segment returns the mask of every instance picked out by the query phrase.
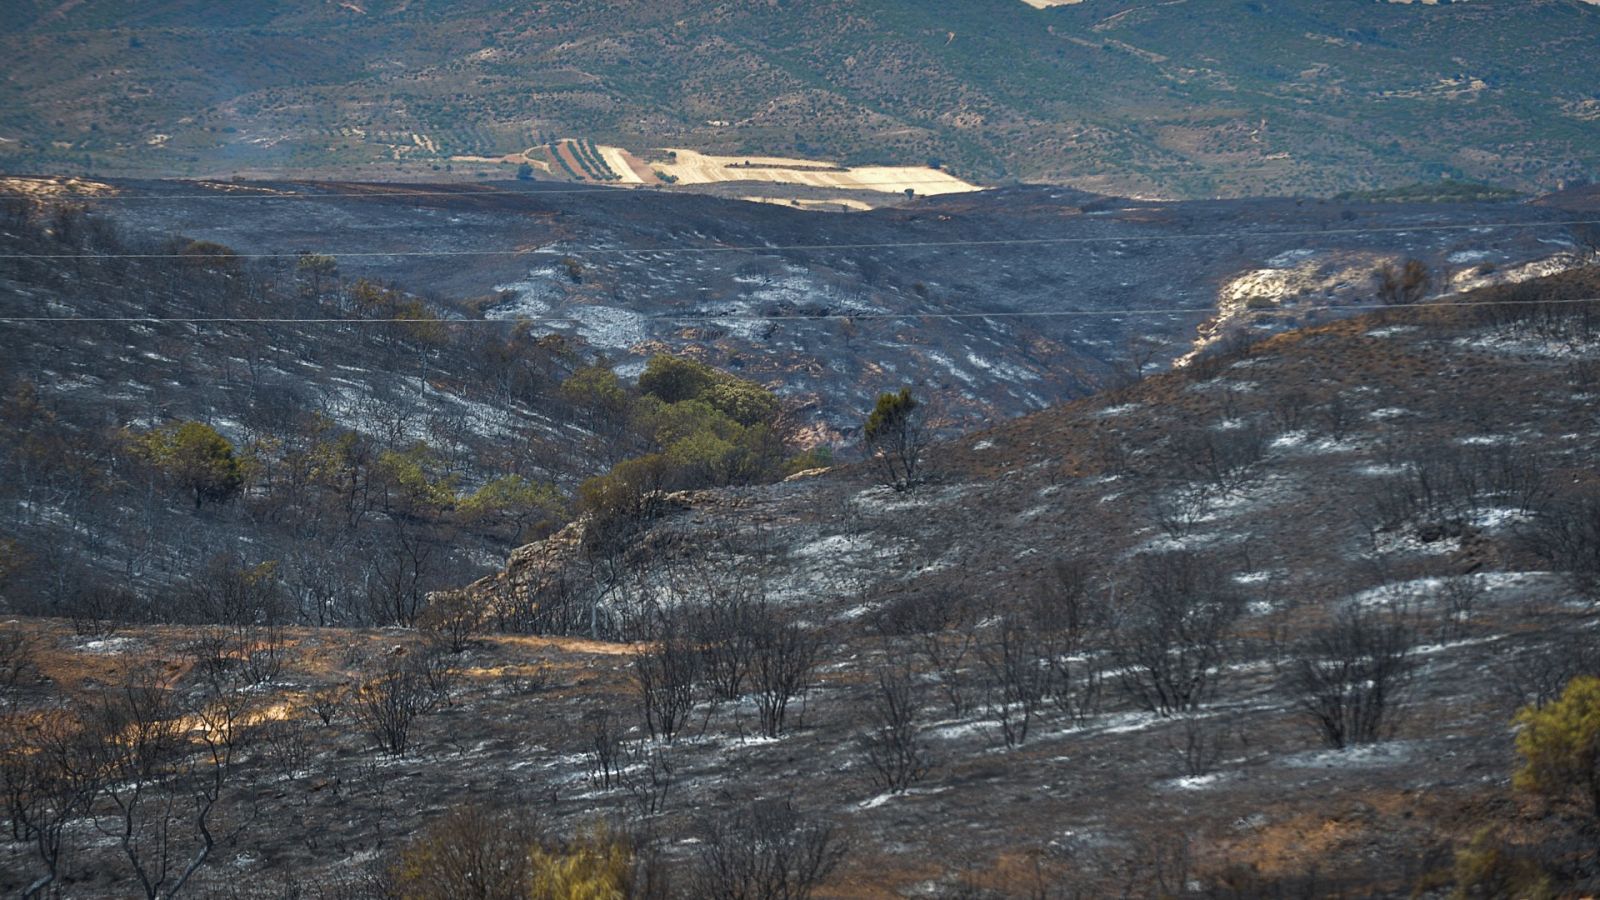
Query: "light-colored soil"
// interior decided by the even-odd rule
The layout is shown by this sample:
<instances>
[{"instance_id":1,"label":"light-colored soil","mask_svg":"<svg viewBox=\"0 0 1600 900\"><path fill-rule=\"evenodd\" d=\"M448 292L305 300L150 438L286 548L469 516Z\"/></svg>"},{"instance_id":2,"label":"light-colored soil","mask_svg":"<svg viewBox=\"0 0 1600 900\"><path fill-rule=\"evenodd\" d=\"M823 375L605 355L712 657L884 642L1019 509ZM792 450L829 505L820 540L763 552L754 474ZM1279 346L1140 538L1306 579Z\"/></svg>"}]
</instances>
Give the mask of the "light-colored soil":
<instances>
[{"instance_id":1,"label":"light-colored soil","mask_svg":"<svg viewBox=\"0 0 1600 900\"><path fill-rule=\"evenodd\" d=\"M645 179L641 177L629 160L627 151L619 147L596 145L595 150L605 162L619 177L621 184L642 184L647 183ZM650 181L656 181L653 177Z\"/></svg>"},{"instance_id":2,"label":"light-colored soil","mask_svg":"<svg viewBox=\"0 0 1600 900\"><path fill-rule=\"evenodd\" d=\"M909 166L872 166L846 169L815 160L751 156L747 157L713 156L686 149L673 149L676 161L658 164L660 170L677 178L679 184L689 185L736 181L760 181L849 190L867 190L886 193L902 193L909 188L921 196L974 191L981 189L938 169Z\"/></svg>"},{"instance_id":3,"label":"light-colored soil","mask_svg":"<svg viewBox=\"0 0 1600 900\"><path fill-rule=\"evenodd\" d=\"M110 195L118 193L117 189L108 184L79 178L41 177L0 177L0 193L17 194L40 198L79 196Z\"/></svg>"},{"instance_id":4,"label":"light-colored soil","mask_svg":"<svg viewBox=\"0 0 1600 900\"><path fill-rule=\"evenodd\" d=\"M452 155L448 161L457 162L495 164L503 164L527 162L536 168L549 172L549 162L528 158L520 154L512 154L507 156L497 157L474 155Z\"/></svg>"}]
</instances>

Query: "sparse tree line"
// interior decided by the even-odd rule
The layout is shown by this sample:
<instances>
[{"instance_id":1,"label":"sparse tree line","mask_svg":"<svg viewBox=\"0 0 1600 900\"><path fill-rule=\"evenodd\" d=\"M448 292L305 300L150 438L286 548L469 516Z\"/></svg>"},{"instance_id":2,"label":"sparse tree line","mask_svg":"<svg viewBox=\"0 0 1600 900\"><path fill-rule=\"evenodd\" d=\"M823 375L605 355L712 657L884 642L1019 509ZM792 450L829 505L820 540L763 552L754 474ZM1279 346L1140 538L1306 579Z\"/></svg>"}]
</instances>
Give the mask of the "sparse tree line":
<instances>
[{"instance_id":1,"label":"sparse tree line","mask_svg":"<svg viewBox=\"0 0 1600 900\"><path fill-rule=\"evenodd\" d=\"M1264 642L1242 628L1247 598L1217 558L1190 551L1141 553L1119 574L1097 572L1083 560L1059 560L1028 595L1008 603L977 605L945 590L917 597L914 618L890 606L881 613L876 625L885 642L885 659L877 674L875 727L863 739L874 768L889 760L895 773L882 775L883 786L898 791L927 770L926 745L916 738L941 706L944 722L983 721L1004 747L1020 746L1047 720L1054 727L1079 727L1115 708L1183 721L1198 721L1230 678L1231 667L1269 657L1280 690L1293 699L1311 727L1330 748L1386 738L1396 722L1416 663L1411 654L1422 620L1402 608L1346 606L1303 635Z\"/></svg>"},{"instance_id":2,"label":"sparse tree line","mask_svg":"<svg viewBox=\"0 0 1600 900\"><path fill-rule=\"evenodd\" d=\"M1168 718L1175 767L1191 776L1212 772L1229 738L1212 719L1235 664L1270 655L1277 683L1326 746L1340 747L1388 738L1419 670L1413 647L1425 622L1408 607L1346 605L1307 633L1274 649L1240 627L1242 600L1215 561L1193 553L1148 554L1114 576L1069 559L1058 563L1030 596L982 610L958 595L924 599L878 618L884 652L857 694L867 713L854 728L861 774L884 791L904 791L937 774L942 763L929 729L978 718L1004 746L1024 745L1041 726L1079 728L1120 707ZM693 854L668 862L649 823L683 807L673 744L717 715L737 725L747 714L756 735L778 735L798 726L782 709L815 688L831 642L760 595L761 578L743 567L713 569L708 583L704 560L689 560L662 580L705 602L657 610L656 639L640 644L630 664L637 730L612 711L594 714L587 725L591 784L618 797L635 823L563 837L526 819L465 806L412 838L351 897L566 896L547 885L603 884L612 896L806 896L838 865L843 847L835 828L778 800L693 818ZM0 762L13 838L37 855L36 896L81 863L83 822L112 838L126 878L153 896L175 896L217 847L250 826L240 790L269 771L294 773L308 763L318 724L345 723L384 755L410 755L415 724L452 699L455 675L447 634L367 662L354 682L309 692L288 715L266 714L271 698L250 688L276 679L284 654L282 636L271 630L247 626L205 629L190 643L187 672L135 667L112 691L70 702L5 733ZM1600 735L1584 671L1600 671L1591 646L1588 653L1531 652L1507 669L1525 726L1517 786L1572 810L1594 810L1591 755ZM1560 872L1489 835L1458 853L1456 878L1558 879ZM0 670L14 686L32 680L25 638L0 646ZM245 584L208 601L220 606L249 603ZM1486 848L1496 848L1491 875L1472 875ZM490 877L504 888L471 887Z\"/></svg>"},{"instance_id":3,"label":"sparse tree line","mask_svg":"<svg viewBox=\"0 0 1600 900\"><path fill-rule=\"evenodd\" d=\"M277 679L289 653L282 635L272 629L213 627L197 631L181 658L167 663L130 663L116 682L101 689L44 696L37 639L16 630L0 631L0 725L0 800L6 835L32 870L5 876L26 897L58 896L76 884L116 884L149 897L199 896L220 854L250 846L260 828L259 790L274 779L298 782L297 790L329 791L336 810L371 817L381 842L392 797L391 771L329 760L323 752L332 729L359 736L380 756L415 755L415 726L456 699L459 662L442 636L348 659L361 673L349 681L315 688L289 701L258 688ZM541 822L535 806L500 812L485 804L464 802L385 854L380 865L337 882L340 896L368 898L547 897L806 897L828 878L846 853L838 828L784 799L739 802L718 812L677 817L674 828L697 841L691 859L670 861L662 854L674 835L659 831L674 786L669 731L639 742L628 741L616 716L595 716L590 741L596 787L619 788L627 799L626 817L566 836ZM756 639L748 671L751 692L770 699L810 684L817 656L775 666L769 660L791 660L799 632L783 625L774 640ZM641 698L655 687L644 670L665 651L640 649L634 667ZM334 888L282 873L282 885L293 894ZM768 703L762 726L785 727L783 713Z\"/></svg>"},{"instance_id":4,"label":"sparse tree line","mask_svg":"<svg viewBox=\"0 0 1600 900\"><path fill-rule=\"evenodd\" d=\"M203 635L190 646L191 664L180 678L172 668L156 663L132 665L119 682L66 697L64 703L22 708L13 704L22 697L9 691L5 727L0 732L0 775L10 839L30 847L35 868L21 893L28 897L57 896L64 880L83 876L81 857L91 844L111 848L123 881L149 898L179 896L220 846L231 846L249 825L234 806L242 767L258 763L264 729L262 694L251 690L275 670L253 638L241 646L238 634L220 631Z\"/></svg>"},{"instance_id":5,"label":"sparse tree line","mask_svg":"<svg viewBox=\"0 0 1600 900\"><path fill-rule=\"evenodd\" d=\"M790 800L757 800L718 814L697 816L685 836L694 839L691 857L673 866L666 859L658 836L601 823L568 838L547 829L531 816L462 807L448 813L403 846L392 865L363 886L362 898L420 900L560 898L650 898L693 897L714 900L806 900L823 884L845 858L847 848L838 829L803 812Z\"/></svg>"}]
</instances>

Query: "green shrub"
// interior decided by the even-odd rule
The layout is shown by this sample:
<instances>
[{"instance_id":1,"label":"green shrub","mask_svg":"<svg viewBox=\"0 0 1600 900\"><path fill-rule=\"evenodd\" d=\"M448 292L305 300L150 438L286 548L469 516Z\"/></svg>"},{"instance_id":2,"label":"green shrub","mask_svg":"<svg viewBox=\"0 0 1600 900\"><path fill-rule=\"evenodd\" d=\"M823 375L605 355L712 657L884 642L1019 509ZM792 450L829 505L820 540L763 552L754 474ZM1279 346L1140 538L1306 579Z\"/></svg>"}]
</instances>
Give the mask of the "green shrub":
<instances>
[{"instance_id":1,"label":"green shrub","mask_svg":"<svg viewBox=\"0 0 1600 900\"><path fill-rule=\"evenodd\" d=\"M747 426L762 422L770 422L778 416L781 406L776 396L759 384L725 373L698 361L659 353L649 360L638 382L641 392L670 404L691 400L703 400L741 425Z\"/></svg>"},{"instance_id":2,"label":"green shrub","mask_svg":"<svg viewBox=\"0 0 1600 900\"><path fill-rule=\"evenodd\" d=\"M524 531L531 525L557 522L565 512L566 502L554 485L529 480L519 475L509 475L493 479L468 496L458 501L458 509L468 522L483 524L504 524L514 527L513 542L521 542Z\"/></svg>"},{"instance_id":3,"label":"green shrub","mask_svg":"<svg viewBox=\"0 0 1600 900\"><path fill-rule=\"evenodd\" d=\"M534 861L529 855L536 838L527 824L469 806L458 807L427 827L406 845L389 871L395 895L403 900L520 900L532 896Z\"/></svg>"},{"instance_id":4,"label":"green shrub","mask_svg":"<svg viewBox=\"0 0 1600 900\"><path fill-rule=\"evenodd\" d=\"M687 358L658 353L649 359L639 379L639 388L642 393L656 397L667 403L675 403L698 398L718 381L721 374L708 365Z\"/></svg>"},{"instance_id":5,"label":"green shrub","mask_svg":"<svg viewBox=\"0 0 1600 900\"><path fill-rule=\"evenodd\" d=\"M531 856L531 897L559 900L625 900L632 895L634 880L634 853L628 841L602 827L597 827L587 834L559 849L551 850L536 847Z\"/></svg>"},{"instance_id":6,"label":"green shrub","mask_svg":"<svg viewBox=\"0 0 1600 900\"><path fill-rule=\"evenodd\" d=\"M456 504L454 476L439 474L442 463L432 448L425 443L419 442L404 451L385 451L380 455L377 468L388 491L388 501L403 509L415 512L448 510Z\"/></svg>"},{"instance_id":7,"label":"green shrub","mask_svg":"<svg viewBox=\"0 0 1600 900\"><path fill-rule=\"evenodd\" d=\"M243 488L248 464L236 455L233 445L210 425L196 421L185 421L165 426L133 437L131 445L134 452L155 467L191 496L196 511L206 502L223 503L234 498Z\"/></svg>"},{"instance_id":8,"label":"green shrub","mask_svg":"<svg viewBox=\"0 0 1600 900\"><path fill-rule=\"evenodd\" d=\"M590 517L588 536L591 544L602 544L623 538L660 513L671 465L665 454L653 453L618 463L607 474L593 477L580 484L578 491L578 510Z\"/></svg>"},{"instance_id":9,"label":"green shrub","mask_svg":"<svg viewBox=\"0 0 1600 900\"><path fill-rule=\"evenodd\" d=\"M1579 798L1595 816L1600 817L1600 678L1581 676L1571 680L1560 698L1540 708L1529 706L1519 711L1514 721L1521 727L1514 744L1523 765L1514 775L1513 785L1518 789L1557 799Z\"/></svg>"},{"instance_id":10,"label":"green shrub","mask_svg":"<svg viewBox=\"0 0 1600 900\"><path fill-rule=\"evenodd\" d=\"M1451 895L1454 900L1468 900L1472 898L1518 898L1522 900L1552 900L1556 895L1549 876L1534 858L1519 853L1494 835L1492 828L1486 827L1479 832L1468 846L1455 852L1453 870L1455 888Z\"/></svg>"}]
</instances>

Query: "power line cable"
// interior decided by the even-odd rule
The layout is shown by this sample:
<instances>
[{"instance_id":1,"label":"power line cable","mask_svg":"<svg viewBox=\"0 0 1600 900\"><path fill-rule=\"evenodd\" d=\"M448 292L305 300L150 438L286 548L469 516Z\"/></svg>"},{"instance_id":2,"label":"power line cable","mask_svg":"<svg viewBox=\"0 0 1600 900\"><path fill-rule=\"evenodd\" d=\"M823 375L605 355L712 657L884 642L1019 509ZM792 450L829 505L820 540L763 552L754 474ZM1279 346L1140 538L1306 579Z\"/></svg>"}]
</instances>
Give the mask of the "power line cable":
<instances>
[{"instance_id":1,"label":"power line cable","mask_svg":"<svg viewBox=\"0 0 1600 900\"><path fill-rule=\"evenodd\" d=\"M309 255L348 259L427 257L502 257L552 255L573 257L795 252L883 249L926 249L997 246L1040 246L1106 243L1158 243L1246 238L1315 237L1457 231L1486 229L1551 228L1600 225L1600 219L1521 222L1430 224L1265 231L1210 232L1189 234L1076 236L1049 238L1007 238L819 244L761 244L691 247L552 249L543 247L530 249L351 251L347 252L309 251L241 253L231 252L0 254L0 259L237 259L241 260L294 259Z\"/></svg>"},{"instance_id":2,"label":"power line cable","mask_svg":"<svg viewBox=\"0 0 1600 900\"><path fill-rule=\"evenodd\" d=\"M901 313L826 313L814 315L737 314L722 316L702 313L641 315L645 320L664 323L699 322L713 323L744 322L799 323L830 320L977 319L1018 319L1083 317L1134 318L1195 314L1215 311L1207 307L1172 307L1125 310L1058 310L945 313L908 311ZM159 317L135 316L77 317L65 316L0 316L0 323L163 324L386 325L390 324L427 325L586 324L584 319L573 316L545 316L486 319L422 318L246 317ZM1600 297L1545 300L1430 301L1411 304L1362 303L1309 305L1268 309L1245 309L1243 317L1299 315L1314 312L1406 311L1501 306L1565 306L1600 303Z\"/></svg>"},{"instance_id":3,"label":"power line cable","mask_svg":"<svg viewBox=\"0 0 1600 900\"><path fill-rule=\"evenodd\" d=\"M380 188L369 191L356 191L251 193L247 190L227 191L220 188L217 192L201 194L51 194L43 195L18 192L0 192L0 199L27 199L53 201L89 201L266 200L379 199L401 197L440 197L463 198L512 195L533 198L552 195L615 193L647 189L660 192L713 196L689 189L714 185L756 184L773 186L825 190L852 190L865 187L885 187L907 185L951 185L960 179L861 181L845 185L821 185L753 179L673 185L622 184L581 188L521 189L476 188L465 182L460 190L417 190ZM977 193L987 188L972 184L969 189L921 195L925 197L959 193ZM896 190L875 192L889 196L904 193Z\"/></svg>"}]
</instances>

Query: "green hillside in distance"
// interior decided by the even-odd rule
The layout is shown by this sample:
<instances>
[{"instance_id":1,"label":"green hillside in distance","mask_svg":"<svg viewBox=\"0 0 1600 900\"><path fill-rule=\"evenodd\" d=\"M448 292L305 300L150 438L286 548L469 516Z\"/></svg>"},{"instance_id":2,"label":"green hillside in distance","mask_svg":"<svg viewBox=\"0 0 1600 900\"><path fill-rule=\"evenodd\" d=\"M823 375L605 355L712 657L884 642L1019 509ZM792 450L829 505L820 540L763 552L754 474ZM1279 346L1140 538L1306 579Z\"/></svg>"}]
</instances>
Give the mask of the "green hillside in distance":
<instances>
[{"instance_id":1,"label":"green hillside in distance","mask_svg":"<svg viewBox=\"0 0 1600 900\"><path fill-rule=\"evenodd\" d=\"M1438 5L1303 0L1134 3L1097 0L1040 10L1017 0L972 0L935 6L914 0L812 0L713 4L678 1L509 4L479 0L386 0L221 4L189 0L53 2L13 2L0 41L8 75L0 84L0 170L187 176L291 173L311 177L465 177L507 165L495 159L570 137L634 149L685 147L708 153L796 156L849 164L938 164L983 185L1034 180L1141 197L1196 197L1275 193L1329 195L1456 178L1530 192L1600 177L1600 89L1587 77L1600 43L1600 7L1577 0L1490 0Z\"/></svg>"}]
</instances>

